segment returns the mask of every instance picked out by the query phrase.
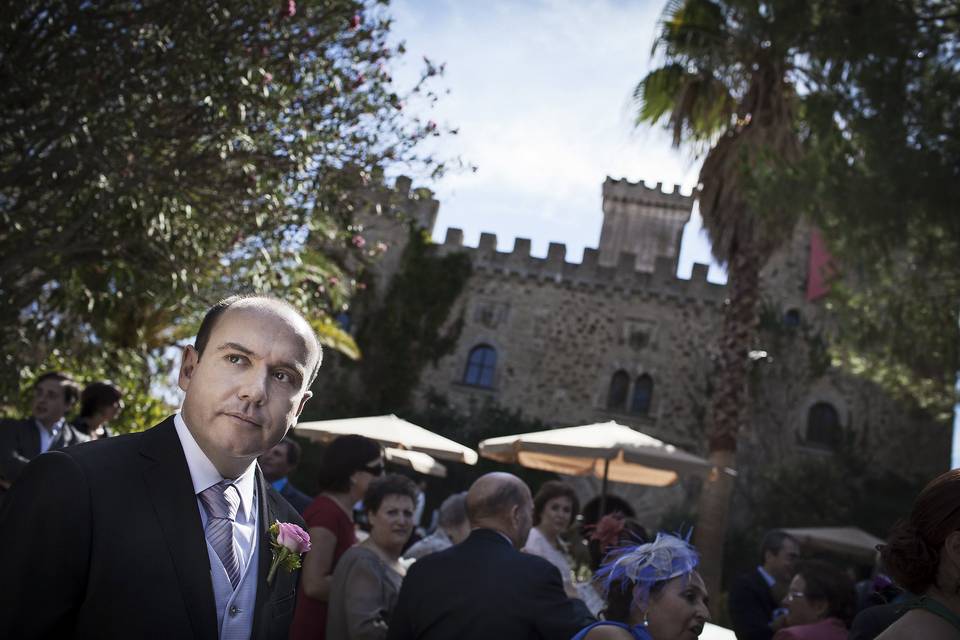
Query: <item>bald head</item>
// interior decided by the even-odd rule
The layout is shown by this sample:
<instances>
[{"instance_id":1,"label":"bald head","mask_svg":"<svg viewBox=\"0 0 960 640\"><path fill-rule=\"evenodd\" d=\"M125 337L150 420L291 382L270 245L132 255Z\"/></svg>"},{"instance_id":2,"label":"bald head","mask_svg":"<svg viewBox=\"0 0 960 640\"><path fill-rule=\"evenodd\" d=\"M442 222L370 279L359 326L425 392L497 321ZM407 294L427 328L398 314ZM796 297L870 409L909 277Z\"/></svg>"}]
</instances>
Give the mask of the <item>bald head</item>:
<instances>
[{"instance_id":1,"label":"bald head","mask_svg":"<svg viewBox=\"0 0 960 640\"><path fill-rule=\"evenodd\" d=\"M467 514L473 527L495 529L508 536L518 548L524 545L532 523L532 498L530 490L524 482L512 474L500 472L485 474L474 482L467 493L466 502Z\"/></svg>"},{"instance_id":2,"label":"bald head","mask_svg":"<svg viewBox=\"0 0 960 640\"><path fill-rule=\"evenodd\" d=\"M222 316L229 311L239 311L245 309L261 310L283 318L302 339L311 355L311 359L313 363L306 381L309 388L317 374L322 360L322 349L315 331L301 313L291 304L278 298L253 295L234 295L219 301L207 311L198 330L195 342L195 348L199 356L203 355L213 331Z\"/></svg>"}]
</instances>

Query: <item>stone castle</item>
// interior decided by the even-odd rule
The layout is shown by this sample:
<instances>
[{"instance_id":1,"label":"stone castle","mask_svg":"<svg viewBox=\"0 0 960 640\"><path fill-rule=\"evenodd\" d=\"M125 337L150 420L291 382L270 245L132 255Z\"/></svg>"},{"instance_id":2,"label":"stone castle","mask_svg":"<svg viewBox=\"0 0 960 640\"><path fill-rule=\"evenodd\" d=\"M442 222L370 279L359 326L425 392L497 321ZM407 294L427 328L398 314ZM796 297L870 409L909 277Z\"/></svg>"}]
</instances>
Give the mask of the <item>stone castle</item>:
<instances>
[{"instance_id":1,"label":"stone castle","mask_svg":"<svg viewBox=\"0 0 960 640\"><path fill-rule=\"evenodd\" d=\"M495 236L483 233L476 248L464 246L462 230L448 229L440 252L467 252L474 271L449 317L464 319L456 349L423 372L417 391L421 402L429 391L444 395L450 404L466 413L488 401L556 427L615 420L700 455L705 455L705 431L726 286L707 282L707 265L695 265L690 280L676 277L681 231L690 218L695 198L677 191L607 178L602 189L603 225L598 249L585 249L581 264L566 262L564 245L551 243L545 258L530 256L530 240L517 238L510 251L502 251ZM789 244L773 256L762 272L761 325L751 371L751 418L740 438L738 483L749 482L753 471L805 456L829 457L844 437L882 463L931 477L948 467L950 433L889 398L877 387L831 366L824 356L822 335L828 323L822 302L805 298L811 229L801 223ZM410 190L410 180L401 177L385 198L409 220L432 234L439 204L427 190ZM396 269L405 234L402 225L381 220L365 232L391 244L377 278L388 278ZM614 490L649 508L648 521L663 508L665 494L618 486ZM692 480L674 489L677 500L699 483ZM600 486L583 481L578 485L585 498Z\"/></svg>"}]
</instances>

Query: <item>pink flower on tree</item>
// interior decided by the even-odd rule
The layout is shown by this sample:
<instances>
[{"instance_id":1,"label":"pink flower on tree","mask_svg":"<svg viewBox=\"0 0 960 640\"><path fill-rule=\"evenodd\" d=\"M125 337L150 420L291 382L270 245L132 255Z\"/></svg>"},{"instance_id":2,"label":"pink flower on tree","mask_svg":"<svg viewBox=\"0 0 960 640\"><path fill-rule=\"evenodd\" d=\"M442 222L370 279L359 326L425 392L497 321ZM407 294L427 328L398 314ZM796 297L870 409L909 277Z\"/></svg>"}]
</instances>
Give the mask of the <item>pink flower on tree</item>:
<instances>
[{"instance_id":1,"label":"pink flower on tree","mask_svg":"<svg viewBox=\"0 0 960 640\"><path fill-rule=\"evenodd\" d=\"M366 245L366 241L361 235L355 235L351 241L354 246L358 248L362 248Z\"/></svg>"},{"instance_id":2,"label":"pink flower on tree","mask_svg":"<svg viewBox=\"0 0 960 640\"><path fill-rule=\"evenodd\" d=\"M281 5L280 13L280 17L283 18L293 17L296 13L296 4L295 0L284 0Z\"/></svg>"},{"instance_id":3,"label":"pink flower on tree","mask_svg":"<svg viewBox=\"0 0 960 640\"><path fill-rule=\"evenodd\" d=\"M361 24L361 18L359 14L355 14L350 21L350 28L353 30L358 30Z\"/></svg>"}]
</instances>

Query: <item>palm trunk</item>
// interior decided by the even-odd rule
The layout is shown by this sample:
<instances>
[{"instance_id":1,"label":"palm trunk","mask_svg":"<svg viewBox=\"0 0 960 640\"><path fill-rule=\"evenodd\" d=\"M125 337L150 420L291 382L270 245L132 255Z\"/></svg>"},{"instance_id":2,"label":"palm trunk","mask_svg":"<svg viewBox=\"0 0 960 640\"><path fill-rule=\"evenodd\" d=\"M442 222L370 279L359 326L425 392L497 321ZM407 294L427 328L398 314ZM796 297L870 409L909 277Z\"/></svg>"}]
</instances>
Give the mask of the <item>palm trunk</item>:
<instances>
[{"instance_id":1,"label":"palm trunk","mask_svg":"<svg viewBox=\"0 0 960 640\"><path fill-rule=\"evenodd\" d=\"M717 386L711 400L710 421L708 429L709 458L715 467L705 481L699 504L697 525L695 531L695 543L701 555L700 571L710 594L716 599L720 594L724 540L727 528L728 515L734 479L725 469L734 469L738 430L749 414L748 377L748 354L757 320L756 309L759 293L759 271L761 260L752 246L741 246L733 255L729 263L729 299L725 307Z\"/></svg>"}]
</instances>

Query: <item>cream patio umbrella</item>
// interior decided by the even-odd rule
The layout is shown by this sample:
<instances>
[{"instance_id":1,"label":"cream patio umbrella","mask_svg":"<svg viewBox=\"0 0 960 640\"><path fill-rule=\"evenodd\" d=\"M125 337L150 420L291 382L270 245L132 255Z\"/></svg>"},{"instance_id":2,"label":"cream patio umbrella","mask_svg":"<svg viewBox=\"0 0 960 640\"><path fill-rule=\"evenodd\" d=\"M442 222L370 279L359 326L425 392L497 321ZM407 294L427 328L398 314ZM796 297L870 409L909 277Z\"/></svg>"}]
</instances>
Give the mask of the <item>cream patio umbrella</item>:
<instances>
[{"instance_id":1,"label":"cream patio umbrella","mask_svg":"<svg viewBox=\"0 0 960 640\"><path fill-rule=\"evenodd\" d=\"M814 528L787 528L781 530L795 538L803 544L843 554L872 560L877 554L876 547L885 541L856 527L816 527Z\"/></svg>"},{"instance_id":2,"label":"cream patio umbrella","mask_svg":"<svg viewBox=\"0 0 960 640\"><path fill-rule=\"evenodd\" d=\"M386 447L421 453L443 460L466 463L471 465L476 464L478 457L474 450L395 416L390 415L307 422L298 424L293 433L325 445L341 435L353 434L362 435L377 441Z\"/></svg>"},{"instance_id":3,"label":"cream patio umbrella","mask_svg":"<svg viewBox=\"0 0 960 640\"><path fill-rule=\"evenodd\" d=\"M602 423L492 438L479 443L480 456L506 463L516 463L526 467L575 476L592 476L603 480L601 499L605 501L608 481L655 486L666 486L676 481L680 473L707 474L713 467L708 461L629 427L611 421Z\"/></svg>"},{"instance_id":4,"label":"cream patio umbrella","mask_svg":"<svg viewBox=\"0 0 960 640\"><path fill-rule=\"evenodd\" d=\"M411 451L390 447L384 447L384 455L387 462L407 467L419 473L443 478L447 476L447 468L429 455L418 451Z\"/></svg>"}]
</instances>

